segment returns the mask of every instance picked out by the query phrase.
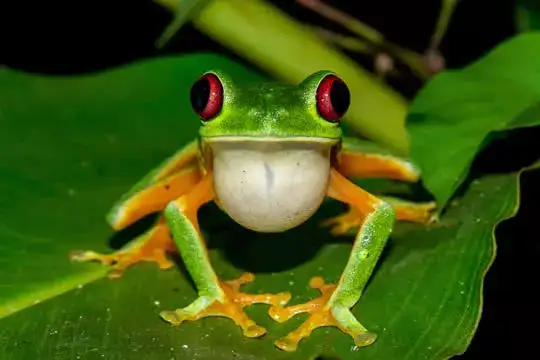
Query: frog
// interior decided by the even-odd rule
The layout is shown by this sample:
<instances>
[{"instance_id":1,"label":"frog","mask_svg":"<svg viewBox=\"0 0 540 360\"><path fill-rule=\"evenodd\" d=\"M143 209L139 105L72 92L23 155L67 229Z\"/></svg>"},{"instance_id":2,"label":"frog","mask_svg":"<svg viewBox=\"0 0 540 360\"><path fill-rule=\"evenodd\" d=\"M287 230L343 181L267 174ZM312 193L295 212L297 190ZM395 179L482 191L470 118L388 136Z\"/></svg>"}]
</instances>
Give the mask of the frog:
<instances>
[{"instance_id":1,"label":"frog","mask_svg":"<svg viewBox=\"0 0 540 360\"><path fill-rule=\"evenodd\" d=\"M420 178L420 170L411 160L380 149L375 149L376 145L345 135L341 124L353 98L345 81L332 71L320 70L308 76L298 84L284 84L272 81L239 85L226 73L213 69L195 79L190 91L191 106L200 120L198 136L164 161L125 193L105 217L114 230L121 230L150 214L159 213L154 226L120 250L107 254L90 251L75 251L70 255L73 261L98 261L108 266L110 278L120 277L128 267L143 261L155 262L162 270L175 266L168 255L179 254L197 290L197 298L184 308L162 311L160 317L173 326L211 316L227 317L238 325L246 338L258 338L266 334L266 329L253 321L244 311L247 306L260 303L269 305L268 315L281 324L301 313L309 313L308 318L298 327L273 343L277 348L286 351L295 351L301 341L318 328L332 326L349 335L356 347L369 346L378 336L365 328L351 311L361 298L397 220L428 224L436 221L436 202L414 202L387 196L376 196L357 185L353 179L376 178L416 183ZM241 291L241 286L255 281L255 274L247 272L235 279L221 280L212 266L198 219L198 210L206 204L213 202L233 221L252 231L278 234L302 225L316 213L323 202L329 199L337 200L349 208L345 212L323 221L322 225L330 228L330 234L337 236L355 233L350 255L337 282L327 282L320 276L313 277L308 284L321 295L301 304L288 305L292 296L290 292L250 294Z\"/></svg>"}]
</instances>

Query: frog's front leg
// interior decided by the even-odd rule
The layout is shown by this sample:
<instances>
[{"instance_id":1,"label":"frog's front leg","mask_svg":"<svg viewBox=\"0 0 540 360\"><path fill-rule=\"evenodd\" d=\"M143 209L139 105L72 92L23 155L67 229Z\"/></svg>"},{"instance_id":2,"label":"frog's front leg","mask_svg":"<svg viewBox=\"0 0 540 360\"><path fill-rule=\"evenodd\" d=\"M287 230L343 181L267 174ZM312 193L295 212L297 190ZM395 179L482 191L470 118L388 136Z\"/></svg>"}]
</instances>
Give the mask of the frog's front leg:
<instances>
[{"instance_id":1,"label":"frog's front leg","mask_svg":"<svg viewBox=\"0 0 540 360\"><path fill-rule=\"evenodd\" d=\"M208 173L192 191L169 204L165 211L165 215L182 258L197 288L199 297L187 307L173 311L165 311L161 313L162 318L175 326L185 321L194 321L204 317L213 316L221 316L230 318L241 327L246 337L260 337L267 331L258 325L245 314L243 308L252 304L261 303L279 306L286 304L291 297L290 293L266 294L251 295L239 291L240 285L254 281L254 274L246 273L233 281L220 281L213 269L209 259L204 241L198 225L197 212L200 206L215 199L215 195L211 173Z\"/></svg>"},{"instance_id":2,"label":"frog's front leg","mask_svg":"<svg viewBox=\"0 0 540 360\"><path fill-rule=\"evenodd\" d=\"M162 214L154 226L121 249L111 254L102 254L90 250L84 251L73 251L70 255L70 260L82 262L98 261L110 267L109 278L119 278L127 268L141 261L156 262L161 269L168 269L174 265L167 257L167 253L175 252L176 247L171 237L168 226ZM112 227L119 230L147 215L164 209L167 203L189 191L200 180L200 171L195 165L177 172L137 192L123 201L114 209L114 213L110 217Z\"/></svg>"},{"instance_id":3,"label":"frog's front leg","mask_svg":"<svg viewBox=\"0 0 540 360\"><path fill-rule=\"evenodd\" d=\"M322 278L316 277L311 280L310 286L319 289L321 296L304 304L287 307L274 306L270 310L270 317L279 322L284 322L297 314L305 312L310 313L309 318L299 327L285 337L276 341L275 345L281 349L289 351L294 351L301 340L310 335L314 329L325 326L335 326L351 336L357 346L367 346L375 341L376 335L367 331L349 310L358 302L389 236L395 220L395 214L391 205L363 190L348 180L336 170L332 168L327 196L342 202L347 203L357 208L363 215L364 220L357 234L349 260L337 285L325 284Z\"/></svg>"}]
</instances>

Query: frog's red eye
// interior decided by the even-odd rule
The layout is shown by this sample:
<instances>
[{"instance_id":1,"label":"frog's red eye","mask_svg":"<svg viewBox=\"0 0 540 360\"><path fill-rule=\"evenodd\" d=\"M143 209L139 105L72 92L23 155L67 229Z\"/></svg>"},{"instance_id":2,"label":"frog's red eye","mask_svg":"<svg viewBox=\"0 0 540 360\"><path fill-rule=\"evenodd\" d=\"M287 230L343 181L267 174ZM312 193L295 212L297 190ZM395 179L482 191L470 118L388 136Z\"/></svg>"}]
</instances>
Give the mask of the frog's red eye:
<instances>
[{"instance_id":1,"label":"frog's red eye","mask_svg":"<svg viewBox=\"0 0 540 360\"><path fill-rule=\"evenodd\" d=\"M204 121L208 121L217 116L222 109L223 101L223 86L218 76L212 73L207 73L197 80L193 85L191 89L190 96L191 103L194 110Z\"/></svg>"},{"instance_id":2,"label":"frog's red eye","mask_svg":"<svg viewBox=\"0 0 540 360\"><path fill-rule=\"evenodd\" d=\"M350 93L346 84L338 77L334 75L328 75L319 83L316 94L316 106L319 114L326 120L332 122L337 122L341 119L348 109L350 104Z\"/></svg>"}]
</instances>

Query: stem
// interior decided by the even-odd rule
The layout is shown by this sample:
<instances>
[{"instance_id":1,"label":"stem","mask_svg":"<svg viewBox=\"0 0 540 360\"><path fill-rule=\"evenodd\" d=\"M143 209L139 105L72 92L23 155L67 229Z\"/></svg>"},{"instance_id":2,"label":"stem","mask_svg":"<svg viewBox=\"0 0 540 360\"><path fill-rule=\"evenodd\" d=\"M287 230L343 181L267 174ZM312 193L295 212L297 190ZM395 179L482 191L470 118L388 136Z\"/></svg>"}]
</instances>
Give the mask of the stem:
<instances>
[{"instance_id":1,"label":"stem","mask_svg":"<svg viewBox=\"0 0 540 360\"><path fill-rule=\"evenodd\" d=\"M161 48L175 35L184 24L188 21L199 11L212 0L154 0L154 2L164 7L174 14L174 20L170 23L156 42L156 47Z\"/></svg>"},{"instance_id":2,"label":"stem","mask_svg":"<svg viewBox=\"0 0 540 360\"><path fill-rule=\"evenodd\" d=\"M382 44L384 41L384 37L380 32L366 24L340 10L326 4L319 0L296 0L299 4L343 26L352 32L376 44Z\"/></svg>"},{"instance_id":3,"label":"stem","mask_svg":"<svg viewBox=\"0 0 540 360\"><path fill-rule=\"evenodd\" d=\"M361 40L354 37L347 36L339 34L330 30L320 27L313 27L313 31L319 35L322 38L327 41L337 45L346 50L357 53L364 54L375 54L377 51L374 44L370 42Z\"/></svg>"},{"instance_id":4,"label":"stem","mask_svg":"<svg viewBox=\"0 0 540 360\"><path fill-rule=\"evenodd\" d=\"M445 35L451 18L457 4L458 0L442 0L441 11L436 25L435 32L432 36L430 43L430 49L437 49Z\"/></svg>"},{"instance_id":5,"label":"stem","mask_svg":"<svg viewBox=\"0 0 540 360\"><path fill-rule=\"evenodd\" d=\"M381 33L368 25L363 23L342 11L325 4L320 0L297 0L298 3L343 26L360 37L367 40L375 45L374 47L378 47L385 50L388 54L394 56L410 68L417 76L423 80L427 79L431 76L431 72L426 63L424 56L413 51L387 41ZM351 37L342 36L337 42L341 47L351 50L357 48L365 48L366 46L362 40Z\"/></svg>"}]
</instances>

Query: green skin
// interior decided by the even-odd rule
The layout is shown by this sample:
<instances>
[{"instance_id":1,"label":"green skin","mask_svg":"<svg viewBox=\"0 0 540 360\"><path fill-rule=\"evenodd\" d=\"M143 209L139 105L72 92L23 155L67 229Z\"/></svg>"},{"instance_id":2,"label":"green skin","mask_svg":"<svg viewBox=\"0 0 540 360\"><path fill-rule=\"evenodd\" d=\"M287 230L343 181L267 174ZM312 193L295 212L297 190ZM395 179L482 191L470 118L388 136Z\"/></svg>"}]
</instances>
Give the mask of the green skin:
<instances>
[{"instance_id":1,"label":"green skin","mask_svg":"<svg viewBox=\"0 0 540 360\"><path fill-rule=\"evenodd\" d=\"M248 87L237 87L225 74L214 72L222 80L224 91L224 101L222 110L216 118L208 122L202 122L199 140L202 148L216 140L234 142L273 142L300 141L314 144L330 143L338 146L342 141L342 131L337 123L330 122L320 117L316 109L315 94L318 84L329 72L318 72L310 76L298 86L291 86L276 84L265 84ZM395 219L394 210L388 203L381 201L376 203L374 211L366 215L365 221L357 233L351 255L334 292L326 305L343 328L352 332L361 333L365 336L369 334L349 310L357 303L378 260L392 229ZM226 301L225 295L220 286L218 278L207 257L204 242L193 224L185 214L185 209L179 208L176 202L172 202L165 209L165 216L184 262L197 287L199 297L187 307L171 312L161 313L164 318L170 320L174 317L178 321L198 313L216 301Z\"/></svg>"},{"instance_id":2,"label":"green skin","mask_svg":"<svg viewBox=\"0 0 540 360\"><path fill-rule=\"evenodd\" d=\"M243 88L236 87L232 81L225 74L218 72L213 72L222 80L224 91L224 97L222 110L216 118L209 122L203 122L199 133L201 140L205 142L220 137L244 137L252 139L269 138L276 140L288 138L305 138L314 142L326 139L338 142L343 135L338 123L331 123L320 117L317 111L314 94L320 81L330 73L326 72L317 72L306 79L298 86L292 86L275 83L265 83Z\"/></svg>"}]
</instances>

